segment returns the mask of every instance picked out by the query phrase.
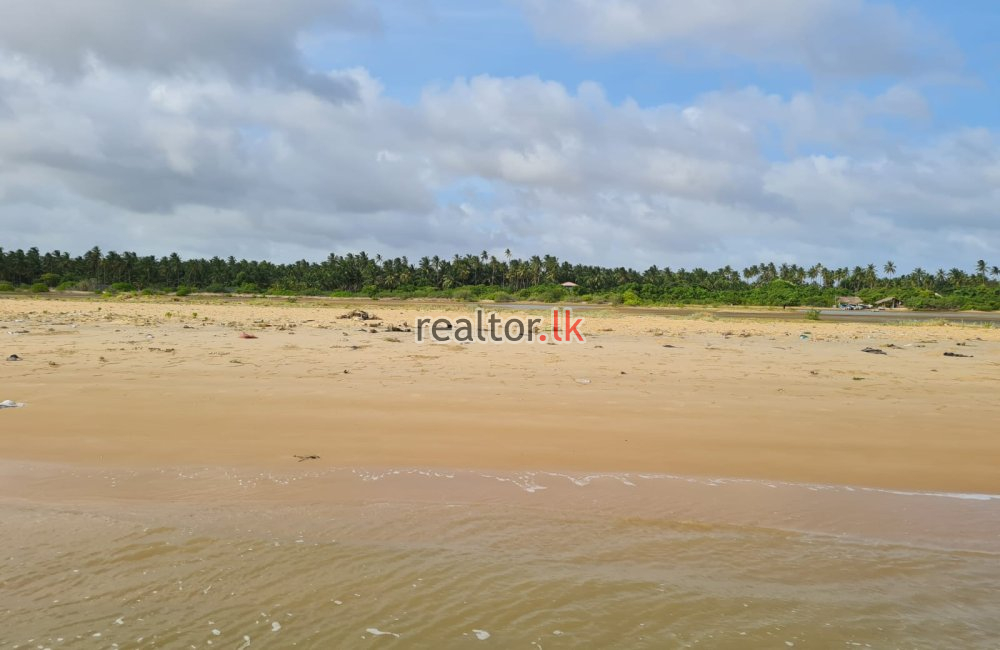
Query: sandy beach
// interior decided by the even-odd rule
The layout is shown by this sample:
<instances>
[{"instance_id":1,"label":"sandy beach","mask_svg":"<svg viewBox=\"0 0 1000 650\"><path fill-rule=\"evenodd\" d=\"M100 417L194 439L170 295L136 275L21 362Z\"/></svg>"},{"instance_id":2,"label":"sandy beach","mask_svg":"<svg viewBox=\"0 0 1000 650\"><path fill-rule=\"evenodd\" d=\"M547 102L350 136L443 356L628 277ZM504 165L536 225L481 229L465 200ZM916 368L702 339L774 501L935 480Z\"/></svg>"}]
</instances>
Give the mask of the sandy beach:
<instances>
[{"instance_id":1,"label":"sandy beach","mask_svg":"<svg viewBox=\"0 0 1000 650\"><path fill-rule=\"evenodd\" d=\"M288 469L299 455L317 455L314 465L345 467L415 467L512 470L630 471L954 492L1000 493L999 438L1000 330L965 326L719 320L600 310L585 313L586 345L416 344L412 333L385 332L387 325L413 324L418 317L470 315L473 306L323 303L281 300L215 301L66 300L9 298L0 300L2 358L17 354L20 361L0 361L0 397L28 405L0 412L0 457L7 460L147 468L165 465L236 466ZM380 317L369 324L338 317L358 306ZM884 349L884 356L861 352L866 346Z\"/></svg>"}]
</instances>

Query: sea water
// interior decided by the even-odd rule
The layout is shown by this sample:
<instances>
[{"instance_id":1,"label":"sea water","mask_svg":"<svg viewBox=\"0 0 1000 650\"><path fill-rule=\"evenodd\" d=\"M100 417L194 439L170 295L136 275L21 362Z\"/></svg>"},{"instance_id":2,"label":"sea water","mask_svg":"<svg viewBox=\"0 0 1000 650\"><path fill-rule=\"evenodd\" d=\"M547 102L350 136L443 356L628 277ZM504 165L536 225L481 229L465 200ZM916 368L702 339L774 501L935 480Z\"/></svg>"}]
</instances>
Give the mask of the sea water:
<instances>
[{"instance_id":1,"label":"sea water","mask_svg":"<svg viewBox=\"0 0 1000 650\"><path fill-rule=\"evenodd\" d=\"M8 462L0 465L0 648L475 648L1000 648L1000 497L982 494L931 494L901 490L643 474L598 474L397 468L326 468L316 462L280 472L249 468L106 469Z\"/></svg>"}]
</instances>

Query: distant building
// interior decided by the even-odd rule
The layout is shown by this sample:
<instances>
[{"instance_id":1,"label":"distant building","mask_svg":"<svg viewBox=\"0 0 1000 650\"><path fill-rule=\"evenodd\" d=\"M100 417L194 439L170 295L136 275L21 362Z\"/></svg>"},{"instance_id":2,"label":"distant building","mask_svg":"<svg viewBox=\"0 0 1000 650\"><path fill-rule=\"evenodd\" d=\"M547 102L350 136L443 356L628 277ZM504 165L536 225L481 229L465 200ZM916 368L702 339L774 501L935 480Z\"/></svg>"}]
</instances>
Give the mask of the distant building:
<instances>
[{"instance_id":1,"label":"distant building","mask_svg":"<svg viewBox=\"0 0 1000 650\"><path fill-rule=\"evenodd\" d=\"M842 309L857 310L868 308L860 297L854 296L842 296L837 298L835 307Z\"/></svg>"},{"instance_id":2,"label":"distant building","mask_svg":"<svg viewBox=\"0 0 1000 650\"><path fill-rule=\"evenodd\" d=\"M898 308L903 306L903 302L894 296L890 296L877 301L874 304L876 308Z\"/></svg>"}]
</instances>

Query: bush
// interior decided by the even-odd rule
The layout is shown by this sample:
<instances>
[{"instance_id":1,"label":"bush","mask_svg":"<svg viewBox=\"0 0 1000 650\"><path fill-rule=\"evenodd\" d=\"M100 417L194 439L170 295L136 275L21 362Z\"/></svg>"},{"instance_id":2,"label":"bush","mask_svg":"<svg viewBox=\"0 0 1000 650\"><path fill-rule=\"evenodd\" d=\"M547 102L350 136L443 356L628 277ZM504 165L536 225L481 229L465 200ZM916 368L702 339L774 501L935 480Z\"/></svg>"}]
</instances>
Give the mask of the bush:
<instances>
[{"instance_id":1,"label":"bush","mask_svg":"<svg viewBox=\"0 0 1000 650\"><path fill-rule=\"evenodd\" d=\"M75 283L73 289L79 291L87 291L100 292L99 284L96 279L90 278L92 279L81 280Z\"/></svg>"},{"instance_id":2,"label":"bush","mask_svg":"<svg viewBox=\"0 0 1000 650\"><path fill-rule=\"evenodd\" d=\"M15 288L13 284L7 281L0 281L0 292L14 292Z\"/></svg>"},{"instance_id":3,"label":"bush","mask_svg":"<svg viewBox=\"0 0 1000 650\"><path fill-rule=\"evenodd\" d=\"M44 293L49 292L49 287L46 283L38 282L31 285L29 291L32 293Z\"/></svg>"},{"instance_id":4,"label":"bush","mask_svg":"<svg viewBox=\"0 0 1000 650\"><path fill-rule=\"evenodd\" d=\"M471 289L463 287L452 291L450 297L454 300L470 302L474 301L477 299L474 293Z\"/></svg>"},{"instance_id":5,"label":"bush","mask_svg":"<svg viewBox=\"0 0 1000 650\"><path fill-rule=\"evenodd\" d=\"M811 309L806 312L805 317L807 319L816 321L820 320L820 311L815 309Z\"/></svg>"},{"instance_id":6,"label":"bush","mask_svg":"<svg viewBox=\"0 0 1000 650\"><path fill-rule=\"evenodd\" d=\"M74 281L62 281L56 288L57 291L70 291L75 289L78 283Z\"/></svg>"},{"instance_id":7,"label":"bush","mask_svg":"<svg viewBox=\"0 0 1000 650\"><path fill-rule=\"evenodd\" d=\"M175 292L177 296L181 297L190 295L192 293L192 289L190 287L183 285L177 287L176 292Z\"/></svg>"},{"instance_id":8,"label":"bush","mask_svg":"<svg viewBox=\"0 0 1000 650\"><path fill-rule=\"evenodd\" d=\"M627 289L621 296L622 303L627 306L636 306L641 305L642 301L638 294L632 289Z\"/></svg>"},{"instance_id":9,"label":"bush","mask_svg":"<svg viewBox=\"0 0 1000 650\"><path fill-rule=\"evenodd\" d=\"M558 288L549 288L542 291L533 296L534 299L547 303L554 303L562 301L567 293L560 287Z\"/></svg>"},{"instance_id":10,"label":"bush","mask_svg":"<svg viewBox=\"0 0 1000 650\"><path fill-rule=\"evenodd\" d=\"M61 280L61 276L57 274L53 273L44 273L39 279L40 282L45 284L49 287L55 287L59 284Z\"/></svg>"},{"instance_id":11,"label":"bush","mask_svg":"<svg viewBox=\"0 0 1000 650\"><path fill-rule=\"evenodd\" d=\"M126 282L119 282L113 283L110 287L110 292L115 293L130 292L135 291L135 287L131 284Z\"/></svg>"}]
</instances>

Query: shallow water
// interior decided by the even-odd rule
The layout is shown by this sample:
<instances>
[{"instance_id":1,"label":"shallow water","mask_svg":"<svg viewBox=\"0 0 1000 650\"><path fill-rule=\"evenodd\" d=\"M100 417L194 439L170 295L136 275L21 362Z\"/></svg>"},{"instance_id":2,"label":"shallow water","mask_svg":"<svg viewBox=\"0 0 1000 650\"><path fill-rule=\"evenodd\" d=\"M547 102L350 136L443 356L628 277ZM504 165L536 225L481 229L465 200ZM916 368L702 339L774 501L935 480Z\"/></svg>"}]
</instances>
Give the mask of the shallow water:
<instances>
[{"instance_id":1,"label":"shallow water","mask_svg":"<svg viewBox=\"0 0 1000 650\"><path fill-rule=\"evenodd\" d=\"M855 488L628 474L586 476L549 473L328 469L303 464L279 473L252 469L186 468L126 471L8 463L0 466L0 613L0 648L184 648L477 647L573 648L586 647L832 648L997 648L1000 635L1000 498L983 495L934 495Z\"/></svg>"}]
</instances>

